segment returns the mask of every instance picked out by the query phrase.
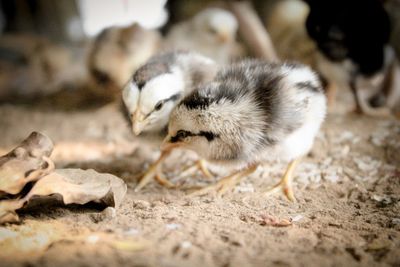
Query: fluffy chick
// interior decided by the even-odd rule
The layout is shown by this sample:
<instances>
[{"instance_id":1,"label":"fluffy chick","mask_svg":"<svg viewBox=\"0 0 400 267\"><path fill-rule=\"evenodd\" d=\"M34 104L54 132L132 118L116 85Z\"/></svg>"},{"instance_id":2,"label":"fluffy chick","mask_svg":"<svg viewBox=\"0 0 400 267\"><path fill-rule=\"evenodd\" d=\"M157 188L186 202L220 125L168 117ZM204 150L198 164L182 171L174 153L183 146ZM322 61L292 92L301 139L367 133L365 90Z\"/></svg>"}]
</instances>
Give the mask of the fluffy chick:
<instances>
[{"instance_id":1,"label":"fluffy chick","mask_svg":"<svg viewBox=\"0 0 400 267\"><path fill-rule=\"evenodd\" d=\"M350 88L353 92L358 110L370 115L389 115L387 107L376 108L372 103L376 94L379 96L383 95L384 81L390 70L389 66L395 59L394 54L387 46L389 40L391 27L388 15L381 1L373 0L329 0L325 1L305 0L310 8L306 23L307 32L317 46L320 52L317 58L317 68L330 84L327 93L332 103L335 98L337 88L345 87Z\"/></svg>"},{"instance_id":2,"label":"fluffy chick","mask_svg":"<svg viewBox=\"0 0 400 267\"><path fill-rule=\"evenodd\" d=\"M264 13L266 20L266 25L271 38L275 45L275 48L280 58L286 60L297 61L310 66L314 66L315 62L315 57L317 50L315 43L310 38L305 27L305 23L309 10L307 4L300 0L282 0L276 2L273 6L270 11Z\"/></svg>"},{"instance_id":3,"label":"fluffy chick","mask_svg":"<svg viewBox=\"0 0 400 267\"><path fill-rule=\"evenodd\" d=\"M318 77L310 68L297 64L286 64L269 63L258 60L248 60L228 67L220 71L212 82L203 86L189 95L175 107L171 114L169 125L169 132L161 148L181 146L193 150L210 162L239 170L235 173L225 178L215 186L201 190L196 194L202 194L218 188L220 194L224 193L231 185L242 177L252 173L261 162L278 159L291 162L282 181L272 191L282 188L289 199L294 200L291 183L293 169L298 159L309 152L313 144L314 139L324 119L326 111L326 100Z\"/></svg>"},{"instance_id":4,"label":"fluffy chick","mask_svg":"<svg viewBox=\"0 0 400 267\"><path fill-rule=\"evenodd\" d=\"M170 114L172 110L181 99L202 84L213 79L217 71L217 66L212 60L197 53L182 51L176 51L159 54L153 57L135 72L130 80L126 85L123 91L123 101L125 105L124 112L131 125L133 133L137 136L158 148L167 133L167 128ZM160 157L144 176L136 189L138 190L148 183L148 181L156 175L162 182L167 183L165 179L162 179L160 168L162 161L168 156L169 152L165 152Z\"/></svg>"},{"instance_id":5,"label":"fluffy chick","mask_svg":"<svg viewBox=\"0 0 400 267\"><path fill-rule=\"evenodd\" d=\"M236 36L238 28L238 22L232 13L223 9L217 8L207 8L199 13L191 19L180 23L172 27L166 36L165 47L168 49L189 49L200 53L213 59L220 64L225 64L229 63L234 59L240 57L243 52L242 48L236 41Z\"/></svg>"},{"instance_id":6,"label":"fluffy chick","mask_svg":"<svg viewBox=\"0 0 400 267\"><path fill-rule=\"evenodd\" d=\"M74 72L72 69L75 67L72 54L69 50L45 38L33 35L21 34L8 34L0 37L0 101L8 101L17 98L32 98L38 96L50 95L62 89L63 85Z\"/></svg>"},{"instance_id":7,"label":"fluffy chick","mask_svg":"<svg viewBox=\"0 0 400 267\"><path fill-rule=\"evenodd\" d=\"M87 64L93 85L92 87L95 93L99 95L112 97L117 94L129 79L132 73L135 71L160 49L161 43L161 36L157 31L145 29L136 23L127 27L113 27L105 29L96 37L88 53Z\"/></svg>"}]
</instances>

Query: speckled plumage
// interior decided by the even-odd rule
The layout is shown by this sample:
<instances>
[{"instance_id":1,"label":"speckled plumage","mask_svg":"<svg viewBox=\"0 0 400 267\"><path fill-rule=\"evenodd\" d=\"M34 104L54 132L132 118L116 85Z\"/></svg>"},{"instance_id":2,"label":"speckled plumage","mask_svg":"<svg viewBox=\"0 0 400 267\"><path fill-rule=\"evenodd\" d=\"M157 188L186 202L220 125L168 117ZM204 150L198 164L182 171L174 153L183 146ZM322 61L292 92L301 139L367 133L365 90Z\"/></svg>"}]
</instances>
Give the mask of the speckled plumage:
<instances>
[{"instance_id":1,"label":"speckled plumage","mask_svg":"<svg viewBox=\"0 0 400 267\"><path fill-rule=\"evenodd\" d=\"M195 151L207 160L228 165L238 168L272 159L292 160L305 154L310 150L315 136L325 116L326 106L321 84L316 74L307 67L299 64L285 63L269 63L259 60L247 60L240 63L234 64L221 70L213 81L201 87L186 97L172 112L169 127L170 142L183 142L185 146ZM205 138L204 131L214 138Z\"/></svg>"}]
</instances>

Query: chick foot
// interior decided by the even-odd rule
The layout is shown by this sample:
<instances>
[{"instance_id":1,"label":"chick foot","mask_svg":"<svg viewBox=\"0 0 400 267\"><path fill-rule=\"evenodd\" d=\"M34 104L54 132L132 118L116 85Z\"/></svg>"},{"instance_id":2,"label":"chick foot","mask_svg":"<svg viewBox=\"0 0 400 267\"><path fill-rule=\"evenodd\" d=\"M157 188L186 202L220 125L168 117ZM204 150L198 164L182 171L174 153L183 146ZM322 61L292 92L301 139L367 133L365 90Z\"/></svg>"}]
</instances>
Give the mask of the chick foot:
<instances>
[{"instance_id":1,"label":"chick foot","mask_svg":"<svg viewBox=\"0 0 400 267\"><path fill-rule=\"evenodd\" d=\"M251 174L256 170L258 166L256 165L252 165L246 169L236 172L235 173L230 175L223 178L219 181L216 184L205 187L190 194L188 195L191 196L199 196L207 194L211 192L216 192L218 197L220 197L226 193L228 191L233 189L235 185L239 183L241 179Z\"/></svg>"},{"instance_id":2,"label":"chick foot","mask_svg":"<svg viewBox=\"0 0 400 267\"><path fill-rule=\"evenodd\" d=\"M328 107L329 109L333 109L335 105L336 101L337 93L338 89L338 85L336 83L332 82L330 82L327 86L326 90L326 94Z\"/></svg>"},{"instance_id":3,"label":"chick foot","mask_svg":"<svg viewBox=\"0 0 400 267\"><path fill-rule=\"evenodd\" d=\"M209 179L213 179L214 177L210 172L207 167L206 164L207 164L205 160L203 159L201 159L197 161L191 166L190 166L184 170L183 171L179 176L181 178L183 178L189 176L193 174L198 170L200 170L203 175Z\"/></svg>"},{"instance_id":4,"label":"chick foot","mask_svg":"<svg viewBox=\"0 0 400 267\"><path fill-rule=\"evenodd\" d=\"M168 187L173 187L174 185L166 179L162 172L162 165L165 160L170 154L172 150L162 152L162 153L156 162L153 163L150 167L144 174L138 184L133 191L137 192L139 191L145 186L153 179L157 181L162 185Z\"/></svg>"},{"instance_id":5,"label":"chick foot","mask_svg":"<svg viewBox=\"0 0 400 267\"><path fill-rule=\"evenodd\" d=\"M283 191L284 194L290 201L295 202L296 200L293 192L292 185L293 176L293 172L296 166L300 160L298 159L294 159L296 160L291 161L288 166L284 175L280 182L263 193L267 196L274 194L278 192Z\"/></svg>"}]
</instances>

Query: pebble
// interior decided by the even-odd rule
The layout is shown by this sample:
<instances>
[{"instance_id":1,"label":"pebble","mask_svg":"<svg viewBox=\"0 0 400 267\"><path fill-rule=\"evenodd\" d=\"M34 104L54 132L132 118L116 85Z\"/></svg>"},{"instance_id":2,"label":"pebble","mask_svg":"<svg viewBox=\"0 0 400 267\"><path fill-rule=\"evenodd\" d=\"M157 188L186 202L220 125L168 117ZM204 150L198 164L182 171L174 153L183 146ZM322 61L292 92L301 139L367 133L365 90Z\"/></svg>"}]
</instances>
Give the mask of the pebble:
<instances>
[{"instance_id":1,"label":"pebble","mask_svg":"<svg viewBox=\"0 0 400 267\"><path fill-rule=\"evenodd\" d=\"M374 195L373 194L372 199L378 202L386 204L390 204L392 203L392 199L389 196L385 195L380 196L378 195Z\"/></svg>"},{"instance_id":2,"label":"pebble","mask_svg":"<svg viewBox=\"0 0 400 267\"><path fill-rule=\"evenodd\" d=\"M392 220L392 224L396 225L400 225L400 218L393 218Z\"/></svg>"},{"instance_id":3,"label":"pebble","mask_svg":"<svg viewBox=\"0 0 400 267\"><path fill-rule=\"evenodd\" d=\"M336 172L334 173L328 173L324 175L324 179L332 183L337 183L340 179L340 178L336 173Z\"/></svg>"},{"instance_id":4,"label":"pebble","mask_svg":"<svg viewBox=\"0 0 400 267\"><path fill-rule=\"evenodd\" d=\"M235 193L244 193L251 192L251 193L255 192L255 190L252 184L248 183L244 184L240 184L240 185L235 187Z\"/></svg>"},{"instance_id":5,"label":"pebble","mask_svg":"<svg viewBox=\"0 0 400 267\"><path fill-rule=\"evenodd\" d=\"M106 207L102 212L93 214L90 215L90 218L96 223L103 221L107 221L112 219L116 217L116 209L112 207Z\"/></svg>"},{"instance_id":6,"label":"pebble","mask_svg":"<svg viewBox=\"0 0 400 267\"><path fill-rule=\"evenodd\" d=\"M130 228L126 230L122 233L125 235L130 235L130 236L139 234L140 232L138 229L134 228Z\"/></svg>"},{"instance_id":7,"label":"pebble","mask_svg":"<svg viewBox=\"0 0 400 267\"><path fill-rule=\"evenodd\" d=\"M148 202L143 200L134 200L133 203L133 207L139 209L146 209L150 207L152 205Z\"/></svg>"},{"instance_id":8,"label":"pebble","mask_svg":"<svg viewBox=\"0 0 400 267\"><path fill-rule=\"evenodd\" d=\"M180 224L174 223L170 223L172 224L166 224L166 229L171 230L176 230L182 227L182 225Z\"/></svg>"},{"instance_id":9,"label":"pebble","mask_svg":"<svg viewBox=\"0 0 400 267\"><path fill-rule=\"evenodd\" d=\"M303 216L299 214L300 215L297 215L291 218L290 221L293 222L297 222L303 219L304 217Z\"/></svg>"},{"instance_id":10,"label":"pebble","mask_svg":"<svg viewBox=\"0 0 400 267\"><path fill-rule=\"evenodd\" d=\"M189 241L183 241L180 245L181 248L186 249L190 248L192 245L193 244Z\"/></svg>"},{"instance_id":11,"label":"pebble","mask_svg":"<svg viewBox=\"0 0 400 267\"><path fill-rule=\"evenodd\" d=\"M86 242L92 244L96 244L100 239L101 238L97 235L90 235L86 238Z\"/></svg>"}]
</instances>

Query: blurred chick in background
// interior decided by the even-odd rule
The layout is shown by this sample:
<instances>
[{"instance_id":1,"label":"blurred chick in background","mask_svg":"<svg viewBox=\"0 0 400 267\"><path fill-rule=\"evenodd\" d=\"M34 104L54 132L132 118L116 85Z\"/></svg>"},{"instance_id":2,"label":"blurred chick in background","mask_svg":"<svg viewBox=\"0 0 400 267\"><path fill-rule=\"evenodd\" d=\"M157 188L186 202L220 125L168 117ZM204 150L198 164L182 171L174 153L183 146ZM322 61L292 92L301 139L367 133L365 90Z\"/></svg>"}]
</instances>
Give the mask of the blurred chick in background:
<instances>
[{"instance_id":1,"label":"blurred chick in background","mask_svg":"<svg viewBox=\"0 0 400 267\"><path fill-rule=\"evenodd\" d=\"M76 64L74 63L71 52L65 48L49 41L45 38L31 35L4 35L0 37L0 101L8 100L15 97L22 98L31 98L37 96L45 96L54 93L62 88L63 84L75 79L79 77Z\"/></svg>"},{"instance_id":2,"label":"blurred chick in background","mask_svg":"<svg viewBox=\"0 0 400 267\"><path fill-rule=\"evenodd\" d=\"M96 37L90 49L87 61L87 65L93 85L91 86L96 94L112 98L117 95L130 78L132 73L138 69L143 64L152 56L157 53L161 45L161 36L156 30L148 30L135 23L127 27L113 27L105 29Z\"/></svg>"},{"instance_id":3,"label":"blurred chick in background","mask_svg":"<svg viewBox=\"0 0 400 267\"><path fill-rule=\"evenodd\" d=\"M315 44L308 35L305 25L306 19L309 12L309 8L306 3L300 0L282 0L275 3L268 11L266 17L267 18L265 23L279 57L285 60L292 60L299 61L310 66L314 67L317 48Z\"/></svg>"},{"instance_id":4,"label":"blurred chick in background","mask_svg":"<svg viewBox=\"0 0 400 267\"><path fill-rule=\"evenodd\" d=\"M385 101L374 101L380 98L384 92L385 78L392 69L392 64L395 59L394 54L387 45L390 33L390 23L387 13L379 0L331 0L327 1L305 0L311 9L306 21L306 27L310 36L315 42L321 54L318 59L317 68L330 84L329 89L334 98L336 87L350 86L354 94L358 110L370 115L389 115L389 110Z\"/></svg>"},{"instance_id":5,"label":"blurred chick in background","mask_svg":"<svg viewBox=\"0 0 400 267\"><path fill-rule=\"evenodd\" d=\"M158 149L167 132L167 128L171 111L182 98L204 83L213 79L217 71L217 66L212 60L197 53L181 51L158 54L151 58L133 74L123 90L123 101L125 106L123 111L131 125L133 133L141 140ZM135 190L138 191L148 183L154 177L158 179L162 184L171 185L163 176L161 170L161 166L165 158L169 155L170 151L166 151L160 157L149 169L143 177ZM201 160L198 166L206 176L210 176Z\"/></svg>"},{"instance_id":6,"label":"blurred chick in background","mask_svg":"<svg viewBox=\"0 0 400 267\"><path fill-rule=\"evenodd\" d=\"M277 1L268 9L266 9L266 26L273 42L278 55L283 60L290 60L297 61L310 66L320 72L319 65L322 56L319 51L315 42L309 37L306 27L306 22L309 12L309 7L303 0L280 0L282 1ZM324 88L326 85L327 80L338 83L340 80L339 78L345 75L346 71L340 67L330 72L324 72ZM336 92L327 90L328 103L330 110L336 107L333 94ZM340 83L340 86L349 89L347 84Z\"/></svg>"},{"instance_id":7,"label":"blurred chick in background","mask_svg":"<svg viewBox=\"0 0 400 267\"><path fill-rule=\"evenodd\" d=\"M232 13L220 8L208 8L201 11L191 19L174 25L167 34L164 46L167 49L187 49L198 52L214 60L220 64L227 64L243 55L243 50L240 44L236 41L236 37L238 26L238 22Z\"/></svg>"},{"instance_id":8,"label":"blurred chick in background","mask_svg":"<svg viewBox=\"0 0 400 267\"><path fill-rule=\"evenodd\" d=\"M374 2L379 7L372 11L371 1L364 6L361 2L326 1L322 3L317 1L283 0L275 3L266 14L266 24L278 54L283 59L295 60L311 66L320 72L328 86L326 91L330 108L336 112L342 112L351 110L352 102L349 94L352 90L357 102L364 113L373 115L388 114L388 108L394 108L400 99L400 77L398 63L391 47L385 44L387 40L388 31L386 23L387 17L380 3ZM376 74L367 74L365 68L374 62L384 49L383 58L384 62L376 67ZM354 52L335 59L334 54L343 48L350 49L355 50L365 50L362 56L354 56ZM373 20L379 25L372 26L366 22L364 27L362 21L367 20L368 15L372 18L379 17ZM343 37L351 34L351 40ZM340 98L340 103L335 102L336 98ZM381 34L387 36L383 38L378 38ZM340 88L340 92L337 96L337 88ZM376 109L380 104L383 108ZM358 58L363 56L363 62ZM359 22L353 22L357 18ZM370 29L370 33L366 33Z\"/></svg>"}]
</instances>

